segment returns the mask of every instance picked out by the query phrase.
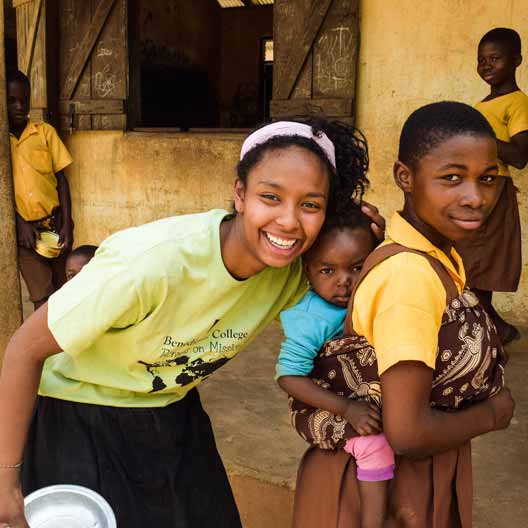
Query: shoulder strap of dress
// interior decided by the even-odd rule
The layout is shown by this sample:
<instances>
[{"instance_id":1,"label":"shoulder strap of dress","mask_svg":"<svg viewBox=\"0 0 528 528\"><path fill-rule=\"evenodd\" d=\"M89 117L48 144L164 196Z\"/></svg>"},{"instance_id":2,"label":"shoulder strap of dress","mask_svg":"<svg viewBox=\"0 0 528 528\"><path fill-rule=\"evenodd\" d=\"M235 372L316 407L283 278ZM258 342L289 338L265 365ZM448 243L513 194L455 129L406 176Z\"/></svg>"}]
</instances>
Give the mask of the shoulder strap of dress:
<instances>
[{"instance_id":1,"label":"shoulder strap of dress","mask_svg":"<svg viewBox=\"0 0 528 528\"><path fill-rule=\"evenodd\" d=\"M354 333L352 325L352 310L356 292L359 286L367 274L376 266L385 260L397 254L405 252L418 254L426 258L440 279L446 291L446 303L448 304L454 299L459 296L458 290L456 285L446 269L440 261L434 257L426 253L395 243L391 243L379 247L367 257L357 282L355 286L349 301L344 330L344 334L349 335Z\"/></svg>"}]
</instances>

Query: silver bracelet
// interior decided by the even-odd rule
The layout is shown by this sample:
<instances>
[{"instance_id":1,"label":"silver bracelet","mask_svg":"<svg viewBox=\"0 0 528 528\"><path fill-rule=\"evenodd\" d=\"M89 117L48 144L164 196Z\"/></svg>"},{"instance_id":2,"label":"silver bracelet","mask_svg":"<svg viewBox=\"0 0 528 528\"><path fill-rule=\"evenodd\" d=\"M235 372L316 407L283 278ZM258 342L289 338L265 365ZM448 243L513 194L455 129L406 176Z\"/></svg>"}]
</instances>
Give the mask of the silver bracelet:
<instances>
[{"instance_id":1,"label":"silver bracelet","mask_svg":"<svg viewBox=\"0 0 528 528\"><path fill-rule=\"evenodd\" d=\"M20 468L23 464L21 461L20 463L14 464L0 464L0 469L13 469Z\"/></svg>"}]
</instances>

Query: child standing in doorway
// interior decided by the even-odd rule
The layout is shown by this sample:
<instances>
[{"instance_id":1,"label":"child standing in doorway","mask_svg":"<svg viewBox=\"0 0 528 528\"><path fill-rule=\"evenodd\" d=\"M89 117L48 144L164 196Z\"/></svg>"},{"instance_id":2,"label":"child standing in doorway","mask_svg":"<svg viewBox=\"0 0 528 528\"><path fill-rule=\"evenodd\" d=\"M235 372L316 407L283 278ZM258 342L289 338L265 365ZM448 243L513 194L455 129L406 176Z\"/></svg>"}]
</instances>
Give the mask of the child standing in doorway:
<instances>
[{"instance_id":1,"label":"child standing in doorway","mask_svg":"<svg viewBox=\"0 0 528 528\"><path fill-rule=\"evenodd\" d=\"M72 163L72 158L53 127L45 122L33 122L28 119L30 96L30 83L26 75L18 70L8 76L7 83L8 113L15 200L19 267L30 294L30 299L36 309L47 301L50 295L66 282L65 271L65 258L73 242L73 224L71 214L71 202L69 186L63 170ZM58 245L62 247L60 255L54 258L48 258L40 254L34 249L42 231L55 231L58 236Z\"/></svg>"},{"instance_id":2,"label":"child standing in doorway","mask_svg":"<svg viewBox=\"0 0 528 528\"><path fill-rule=\"evenodd\" d=\"M485 34L479 43L477 72L490 87L490 93L475 106L487 119L496 133L500 175L503 187L495 209L484 226L471 238L457 245L465 265L468 283L492 318L498 330L502 343L506 344L519 337L519 331L500 316L492 305L492 291L513 292L517 290L521 271L521 231L516 188L511 177L509 165L521 170L528 163L528 97L519 88L516 81L516 70L521 63L521 40L517 32L508 28L496 28Z\"/></svg>"},{"instance_id":3,"label":"child standing in doorway","mask_svg":"<svg viewBox=\"0 0 528 528\"><path fill-rule=\"evenodd\" d=\"M351 204L349 208L327 219L316 242L303 258L303 266L311 288L299 303L281 314L281 321L286 338L281 347L277 369L278 382L282 389L291 396L290 405L294 424L297 416L295 399L314 408L323 410L343 418L342 426L355 436L343 443L344 450L353 456L358 467L357 474L361 506L361 528L382 528L385 521L388 485L394 474L394 454L381 430L381 416L378 398L357 392L350 396L337 392L332 384L321 385L313 374L314 364L318 363L318 355L325 342L342 334L349 300L365 260L379 243L370 228L371 220L362 213L358 207Z\"/></svg>"}]
</instances>

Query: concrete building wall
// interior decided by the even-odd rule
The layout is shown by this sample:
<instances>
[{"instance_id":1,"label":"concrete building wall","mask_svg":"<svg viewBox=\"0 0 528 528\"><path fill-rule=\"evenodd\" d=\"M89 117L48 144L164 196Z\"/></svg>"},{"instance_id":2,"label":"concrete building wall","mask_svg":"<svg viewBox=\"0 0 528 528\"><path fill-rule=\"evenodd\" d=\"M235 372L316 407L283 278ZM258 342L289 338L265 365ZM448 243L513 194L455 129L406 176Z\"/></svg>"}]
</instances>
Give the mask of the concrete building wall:
<instances>
[{"instance_id":1,"label":"concrete building wall","mask_svg":"<svg viewBox=\"0 0 528 528\"><path fill-rule=\"evenodd\" d=\"M519 31L528 50L528 3L523 0L510 0L487 2L480 0L438 0L418 9L415 0L362 0L361 5L361 39L359 73L357 89L357 124L366 134L370 144L372 188L368 196L388 218L401 204L401 195L393 184L391 171L396 152L400 128L407 115L420 105L439 100L452 99L473 103L486 95L487 87L476 74L476 44L484 32L496 26L513 27ZM197 211L228 204L239 149L243 136L239 134L151 134L107 132L81 132L65 138L76 161L68 173L72 188L77 243L98 242L112 231L168 215ZM528 256L528 234L523 241L525 260L521 289L515 294L502 294L497 297L500 308L520 320L528 321L528 275L526 271ZM521 191L519 198L524 226L528 225L527 184L525 173L513 175ZM519 70L519 85L528 91L528 68L524 64Z\"/></svg>"},{"instance_id":2,"label":"concrete building wall","mask_svg":"<svg viewBox=\"0 0 528 528\"><path fill-rule=\"evenodd\" d=\"M76 162L66 171L71 188L75 229L75 245L99 242L115 231L171 215L191 213L217 207L229 208L236 163L244 135L227 133L196 134L192 133L160 133L87 131L77 132L64 138Z\"/></svg>"}]
</instances>

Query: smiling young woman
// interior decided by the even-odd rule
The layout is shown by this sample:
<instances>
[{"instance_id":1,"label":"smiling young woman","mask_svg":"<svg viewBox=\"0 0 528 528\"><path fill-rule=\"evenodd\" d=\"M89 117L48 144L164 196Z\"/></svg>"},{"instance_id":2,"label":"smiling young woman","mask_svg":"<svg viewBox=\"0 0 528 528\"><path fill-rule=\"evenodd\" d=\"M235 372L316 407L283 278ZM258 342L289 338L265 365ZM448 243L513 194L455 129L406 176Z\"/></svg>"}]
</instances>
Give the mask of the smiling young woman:
<instances>
[{"instance_id":1,"label":"smiling young woman","mask_svg":"<svg viewBox=\"0 0 528 528\"><path fill-rule=\"evenodd\" d=\"M235 189L235 214L222 210L169 218L117 233L102 243L94 258L19 329L7 347L0 377L0 523L26 528L19 472L14 466L25 456L21 479L25 494L43 486L66 482L87 486L103 494L115 511L119 527L136 528L151 525L166 527L240 528L240 519L207 415L202 408L196 386L239 352L285 308L295 303L307 290L299 257L315 241L327 211L349 206L352 195L360 197L367 183L368 154L364 137L350 125L322 121L317 124L285 122L264 126L244 141ZM384 224L375 208L365 208L381 232Z\"/></svg>"}]
</instances>

